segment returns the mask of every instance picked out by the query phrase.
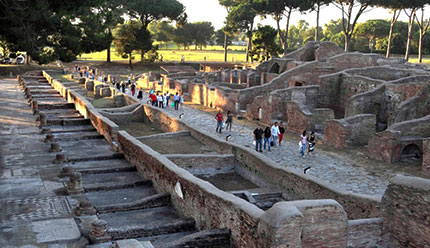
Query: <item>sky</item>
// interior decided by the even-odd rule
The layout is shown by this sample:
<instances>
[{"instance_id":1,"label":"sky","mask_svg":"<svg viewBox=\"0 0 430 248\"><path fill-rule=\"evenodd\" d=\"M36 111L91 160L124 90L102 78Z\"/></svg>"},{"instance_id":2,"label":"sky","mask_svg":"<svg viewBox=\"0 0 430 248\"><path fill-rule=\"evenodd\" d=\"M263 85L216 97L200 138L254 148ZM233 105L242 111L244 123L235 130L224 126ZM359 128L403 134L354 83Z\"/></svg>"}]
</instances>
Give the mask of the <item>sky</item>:
<instances>
[{"instance_id":1,"label":"sky","mask_svg":"<svg viewBox=\"0 0 430 248\"><path fill-rule=\"evenodd\" d=\"M217 29L221 28L227 14L226 10L221 6L219 5L218 0L177 0L180 2L186 7L186 14L187 12L189 22L204 21L210 21L214 26ZM328 23L332 19L336 20L341 18L341 12L337 7L330 5L322 9L320 16L320 22L321 26ZM359 22L363 22L370 19L390 19L391 15L386 9L380 8L375 8L365 13L360 17ZM292 14L291 24L295 24L300 20L305 20L312 26L316 25L316 13L302 14L296 12ZM276 23L271 19L261 20L258 16L255 21L264 25L271 25L276 28ZM403 12L399 19L403 21L408 21L406 16ZM281 24L285 27L285 19Z\"/></svg>"}]
</instances>

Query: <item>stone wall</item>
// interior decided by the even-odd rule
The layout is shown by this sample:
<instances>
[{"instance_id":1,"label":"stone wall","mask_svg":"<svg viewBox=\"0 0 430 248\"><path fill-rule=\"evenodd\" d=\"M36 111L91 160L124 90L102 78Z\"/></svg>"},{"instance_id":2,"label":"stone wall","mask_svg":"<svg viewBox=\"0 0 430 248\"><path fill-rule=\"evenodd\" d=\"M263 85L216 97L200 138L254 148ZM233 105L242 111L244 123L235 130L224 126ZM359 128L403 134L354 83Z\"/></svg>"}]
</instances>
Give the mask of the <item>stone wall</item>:
<instances>
[{"instance_id":1,"label":"stone wall","mask_svg":"<svg viewBox=\"0 0 430 248\"><path fill-rule=\"evenodd\" d=\"M347 247L351 248L360 247L383 247L382 242L382 226L383 220L380 218L372 218L370 219L364 219L352 220L348 221L348 243Z\"/></svg>"},{"instance_id":2,"label":"stone wall","mask_svg":"<svg viewBox=\"0 0 430 248\"><path fill-rule=\"evenodd\" d=\"M420 118L430 114L430 85L425 85L421 91L421 93L404 101L395 109L395 113L389 118L389 125L409 120Z\"/></svg>"},{"instance_id":3,"label":"stone wall","mask_svg":"<svg viewBox=\"0 0 430 248\"><path fill-rule=\"evenodd\" d=\"M333 119L328 121L325 126L324 139L324 143L333 147L341 149L347 148L350 145L367 145L369 139L375 134L376 130L376 116L372 114L362 114L360 115L352 116L345 119Z\"/></svg>"},{"instance_id":4,"label":"stone wall","mask_svg":"<svg viewBox=\"0 0 430 248\"><path fill-rule=\"evenodd\" d=\"M410 177L398 175L391 179L388 188L384 194L381 209L382 218L384 219L382 232L387 247L429 247L430 227L430 180L414 177Z\"/></svg>"},{"instance_id":5,"label":"stone wall","mask_svg":"<svg viewBox=\"0 0 430 248\"><path fill-rule=\"evenodd\" d=\"M221 173L228 173L234 170L235 163L235 159L233 155L205 155L187 154L183 154L179 155L175 154L176 155L166 155L167 158L180 167L185 169L194 175L213 175Z\"/></svg>"},{"instance_id":6,"label":"stone wall","mask_svg":"<svg viewBox=\"0 0 430 248\"><path fill-rule=\"evenodd\" d=\"M310 109L305 106L294 101L289 101L287 106L287 110L288 122L286 128L291 131L299 133L301 133L305 130L314 130L315 126L314 120Z\"/></svg>"},{"instance_id":7,"label":"stone wall","mask_svg":"<svg viewBox=\"0 0 430 248\"><path fill-rule=\"evenodd\" d=\"M430 178L430 139L428 138L424 140L423 145L423 158L422 167L422 171L424 175Z\"/></svg>"}]
</instances>

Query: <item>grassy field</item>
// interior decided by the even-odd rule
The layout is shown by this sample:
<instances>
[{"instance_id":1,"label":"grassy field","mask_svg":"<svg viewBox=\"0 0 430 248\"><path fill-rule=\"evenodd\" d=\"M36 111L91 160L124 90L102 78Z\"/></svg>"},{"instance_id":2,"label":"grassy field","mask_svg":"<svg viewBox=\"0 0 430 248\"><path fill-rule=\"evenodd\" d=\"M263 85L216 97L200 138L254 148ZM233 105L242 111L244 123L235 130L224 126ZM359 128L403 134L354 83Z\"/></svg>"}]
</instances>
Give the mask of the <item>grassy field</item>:
<instances>
[{"instance_id":1,"label":"grassy field","mask_svg":"<svg viewBox=\"0 0 430 248\"><path fill-rule=\"evenodd\" d=\"M162 56L164 61L180 61L182 56L184 56L187 62L204 61L205 57L207 61L217 61L219 62L224 61L224 49L220 46L209 46L201 50L194 50L194 48L187 50L180 49L170 46L167 50L164 47L157 51ZM228 54L228 62L242 62L246 61L246 51L245 47L241 46L230 46ZM81 60L98 61L106 61L106 51L87 54L83 54L77 58ZM111 51L111 59L114 61L126 61L129 59L124 59L117 55L113 48ZM141 58L140 53L133 53L134 61L140 61Z\"/></svg>"}]
</instances>

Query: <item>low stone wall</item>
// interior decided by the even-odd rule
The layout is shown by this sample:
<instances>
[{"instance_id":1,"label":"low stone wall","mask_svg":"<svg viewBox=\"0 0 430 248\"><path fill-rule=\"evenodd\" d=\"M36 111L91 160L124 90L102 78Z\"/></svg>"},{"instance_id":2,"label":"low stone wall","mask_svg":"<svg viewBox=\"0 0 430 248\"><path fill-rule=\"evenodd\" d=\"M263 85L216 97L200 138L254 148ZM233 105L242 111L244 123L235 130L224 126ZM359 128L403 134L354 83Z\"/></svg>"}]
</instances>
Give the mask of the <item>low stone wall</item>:
<instances>
[{"instance_id":1,"label":"low stone wall","mask_svg":"<svg viewBox=\"0 0 430 248\"><path fill-rule=\"evenodd\" d=\"M376 126L376 116L372 114L362 114L360 115L352 116L345 119L334 119L327 122L325 127L324 138L324 143L333 147L341 149L347 148L350 145L366 145L371 137L375 134Z\"/></svg>"},{"instance_id":2,"label":"low stone wall","mask_svg":"<svg viewBox=\"0 0 430 248\"><path fill-rule=\"evenodd\" d=\"M430 138L427 138L423 143L423 158L422 167L422 171L424 174L425 175L430 178Z\"/></svg>"},{"instance_id":3,"label":"low stone wall","mask_svg":"<svg viewBox=\"0 0 430 248\"><path fill-rule=\"evenodd\" d=\"M352 220L348 221L348 243L347 247L353 248L358 247L382 247L382 236L381 238L383 220L380 218L372 218L370 219L364 219Z\"/></svg>"},{"instance_id":4,"label":"low stone wall","mask_svg":"<svg viewBox=\"0 0 430 248\"><path fill-rule=\"evenodd\" d=\"M382 233L388 247L429 247L430 228L430 180L414 177L410 177L399 175L390 180L390 183L383 197L383 203L381 207L382 218L384 219Z\"/></svg>"},{"instance_id":5,"label":"low stone wall","mask_svg":"<svg viewBox=\"0 0 430 248\"><path fill-rule=\"evenodd\" d=\"M144 121L146 116L145 114L144 107L142 104L137 103L132 105L131 105L120 108L112 109L113 110L107 109L99 110L100 113L104 116L118 124L123 123L133 122L140 121Z\"/></svg>"},{"instance_id":6,"label":"low stone wall","mask_svg":"<svg viewBox=\"0 0 430 248\"><path fill-rule=\"evenodd\" d=\"M379 217L379 210L380 198L368 195L347 192L332 186L313 176L303 174L303 172L298 170L281 166L268 160L265 156L246 148L239 147L234 145L233 153L239 163L237 166L242 167L265 180L269 181L276 185L284 192L290 195L295 199L333 199L340 203L347 213L350 219L370 218Z\"/></svg>"}]
</instances>

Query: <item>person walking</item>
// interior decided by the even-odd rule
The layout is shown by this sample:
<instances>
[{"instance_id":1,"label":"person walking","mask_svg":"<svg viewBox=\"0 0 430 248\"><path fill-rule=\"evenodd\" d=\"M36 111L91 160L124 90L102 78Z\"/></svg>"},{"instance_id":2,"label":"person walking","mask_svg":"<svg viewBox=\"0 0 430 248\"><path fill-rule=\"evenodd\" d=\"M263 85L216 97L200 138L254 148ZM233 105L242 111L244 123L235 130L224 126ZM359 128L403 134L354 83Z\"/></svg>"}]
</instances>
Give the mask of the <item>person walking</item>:
<instances>
[{"instance_id":1,"label":"person walking","mask_svg":"<svg viewBox=\"0 0 430 248\"><path fill-rule=\"evenodd\" d=\"M152 107L153 106L157 106L157 96L153 93L151 96Z\"/></svg>"},{"instance_id":2,"label":"person walking","mask_svg":"<svg viewBox=\"0 0 430 248\"><path fill-rule=\"evenodd\" d=\"M216 132L217 132L221 133L222 131L223 119L223 115L221 111L222 110L219 110L215 117L216 121L217 119L217 123Z\"/></svg>"},{"instance_id":3,"label":"person walking","mask_svg":"<svg viewBox=\"0 0 430 248\"><path fill-rule=\"evenodd\" d=\"M163 99L162 94L161 96L158 92L157 95L158 107L160 108L164 108Z\"/></svg>"},{"instance_id":4,"label":"person walking","mask_svg":"<svg viewBox=\"0 0 430 248\"><path fill-rule=\"evenodd\" d=\"M166 96L167 95L163 94L161 95L163 104L163 108L166 108Z\"/></svg>"},{"instance_id":5,"label":"person walking","mask_svg":"<svg viewBox=\"0 0 430 248\"><path fill-rule=\"evenodd\" d=\"M275 122L271 129L272 136L273 140L273 146L276 147L277 145L277 143L278 137L280 133L278 125L278 122Z\"/></svg>"},{"instance_id":6,"label":"person walking","mask_svg":"<svg viewBox=\"0 0 430 248\"><path fill-rule=\"evenodd\" d=\"M267 143L269 153L271 150L271 129L269 127L265 127L267 128L264 131L264 144L263 146L265 151L266 149L266 145Z\"/></svg>"},{"instance_id":7,"label":"person walking","mask_svg":"<svg viewBox=\"0 0 430 248\"><path fill-rule=\"evenodd\" d=\"M307 139L308 143L308 155L312 155L313 158L313 153L315 146L315 133L313 130L310 135L309 135Z\"/></svg>"},{"instance_id":8,"label":"person walking","mask_svg":"<svg viewBox=\"0 0 430 248\"><path fill-rule=\"evenodd\" d=\"M166 94L166 107L170 106L169 105L170 95L168 91Z\"/></svg>"},{"instance_id":9,"label":"person walking","mask_svg":"<svg viewBox=\"0 0 430 248\"><path fill-rule=\"evenodd\" d=\"M119 92L121 89L121 85L118 81L116 84L116 87Z\"/></svg>"},{"instance_id":10,"label":"person walking","mask_svg":"<svg viewBox=\"0 0 430 248\"><path fill-rule=\"evenodd\" d=\"M283 122L280 122L279 129L279 146L281 146L281 142L282 142L285 131L285 129L283 125Z\"/></svg>"},{"instance_id":11,"label":"person walking","mask_svg":"<svg viewBox=\"0 0 430 248\"><path fill-rule=\"evenodd\" d=\"M122 88L122 93L125 93L126 91L126 85L123 81L121 86Z\"/></svg>"},{"instance_id":12,"label":"person walking","mask_svg":"<svg viewBox=\"0 0 430 248\"><path fill-rule=\"evenodd\" d=\"M256 146L255 148L257 152L262 152L263 138L264 131L263 130L261 127L257 127L254 131L254 138L256 143L255 146Z\"/></svg>"},{"instance_id":13,"label":"person walking","mask_svg":"<svg viewBox=\"0 0 430 248\"><path fill-rule=\"evenodd\" d=\"M180 105L178 105L182 108L181 109L183 108L184 100L182 93L179 97L179 101Z\"/></svg>"},{"instance_id":14,"label":"person walking","mask_svg":"<svg viewBox=\"0 0 430 248\"><path fill-rule=\"evenodd\" d=\"M175 110L178 110L180 99L177 91L176 94L174 96L173 101L174 99L174 104Z\"/></svg>"},{"instance_id":15,"label":"person walking","mask_svg":"<svg viewBox=\"0 0 430 248\"><path fill-rule=\"evenodd\" d=\"M139 89L137 97L141 102L143 99L143 90L141 89Z\"/></svg>"},{"instance_id":16,"label":"person walking","mask_svg":"<svg viewBox=\"0 0 430 248\"><path fill-rule=\"evenodd\" d=\"M134 82L133 82L130 87L131 87L131 92L133 97L135 94L136 86Z\"/></svg>"},{"instance_id":17,"label":"person walking","mask_svg":"<svg viewBox=\"0 0 430 248\"><path fill-rule=\"evenodd\" d=\"M301 135L301 153L302 157L305 157L306 144L307 140L306 131L305 129Z\"/></svg>"},{"instance_id":18,"label":"person walking","mask_svg":"<svg viewBox=\"0 0 430 248\"><path fill-rule=\"evenodd\" d=\"M233 113L232 115L231 111L228 111L227 115L227 119L225 123L226 123L226 130L232 131L231 130L233 117Z\"/></svg>"}]
</instances>

